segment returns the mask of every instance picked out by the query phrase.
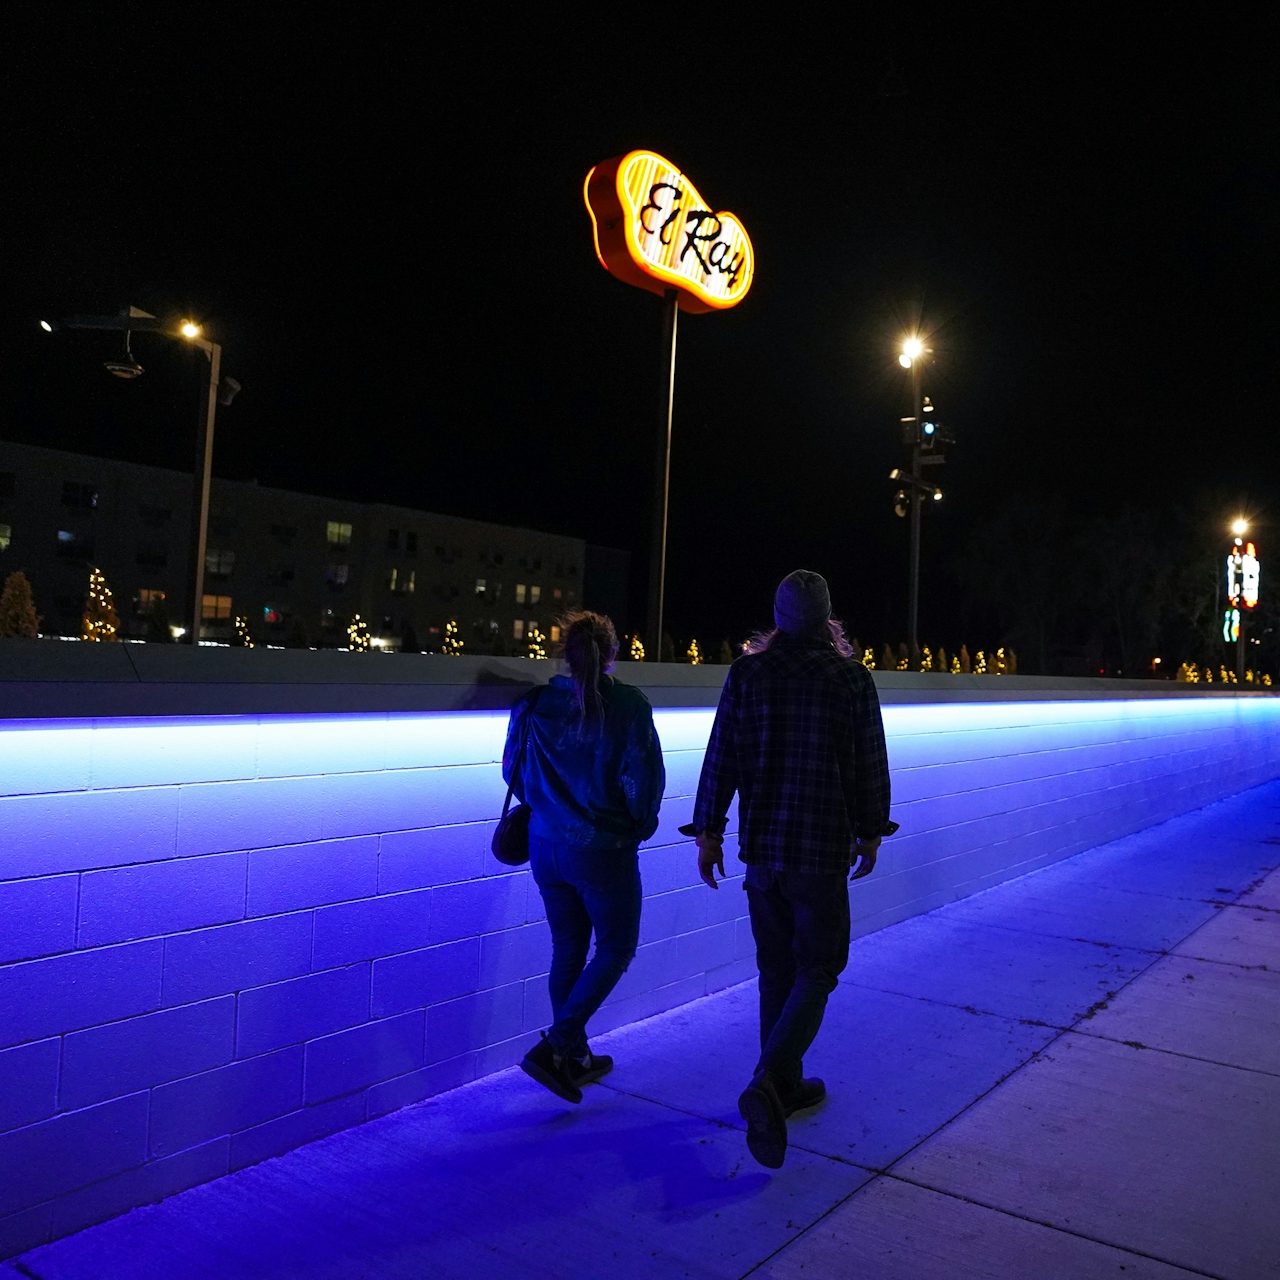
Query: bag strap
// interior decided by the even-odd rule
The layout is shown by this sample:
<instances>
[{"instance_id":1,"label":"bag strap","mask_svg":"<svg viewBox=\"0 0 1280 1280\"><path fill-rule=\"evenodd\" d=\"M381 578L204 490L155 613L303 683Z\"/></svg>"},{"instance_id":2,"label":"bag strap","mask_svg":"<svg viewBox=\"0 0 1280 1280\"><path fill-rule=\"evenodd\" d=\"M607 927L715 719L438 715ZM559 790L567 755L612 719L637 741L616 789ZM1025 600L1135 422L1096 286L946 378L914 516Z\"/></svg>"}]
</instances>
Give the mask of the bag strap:
<instances>
[{"instance_id":1,"label":"bag strap","mask_svg":"<svg viewBox=\"0 0 1280 1280\"><path fill-rule=\"evenodd\" d=\"M502 819L506 819L514 789L514 781L519 775L522 767L530 732L533 714L542 693L547 686L539 687L534 693L527 710L522 730L520 745L512 769L511 782L508 787L502 813Z\"/></svg>"}]
</instances>

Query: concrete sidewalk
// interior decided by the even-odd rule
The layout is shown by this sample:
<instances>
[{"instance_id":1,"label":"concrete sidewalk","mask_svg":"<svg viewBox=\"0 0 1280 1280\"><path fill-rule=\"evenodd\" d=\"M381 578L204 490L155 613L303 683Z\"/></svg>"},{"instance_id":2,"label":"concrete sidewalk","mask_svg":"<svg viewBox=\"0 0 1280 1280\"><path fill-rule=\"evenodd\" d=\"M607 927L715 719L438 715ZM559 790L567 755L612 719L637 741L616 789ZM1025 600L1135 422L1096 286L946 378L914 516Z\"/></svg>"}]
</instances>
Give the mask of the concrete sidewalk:
<instances>
[{"instance_id":1,"label":"concrete sidewalk","mask_svg":"<svg viewBox=\"0 0 1280 1280\"><path fill-rule=\"evenodd\" d=\"M1280 783L1274 783L858 941L806 1069L827 1079L829 1103L793 1125L786 1167L770 1173L749 1158L734 1103L755 1058L753 983L602 1037L593 1047L618 1057L615 1073L572 1108L510 1070L40 1248L0 1268L0 1274L53 1280L444 1277L788 1277L928 1278L933 1277L1280 1277L1280 871Z\"/></svg>"}]
</instances>

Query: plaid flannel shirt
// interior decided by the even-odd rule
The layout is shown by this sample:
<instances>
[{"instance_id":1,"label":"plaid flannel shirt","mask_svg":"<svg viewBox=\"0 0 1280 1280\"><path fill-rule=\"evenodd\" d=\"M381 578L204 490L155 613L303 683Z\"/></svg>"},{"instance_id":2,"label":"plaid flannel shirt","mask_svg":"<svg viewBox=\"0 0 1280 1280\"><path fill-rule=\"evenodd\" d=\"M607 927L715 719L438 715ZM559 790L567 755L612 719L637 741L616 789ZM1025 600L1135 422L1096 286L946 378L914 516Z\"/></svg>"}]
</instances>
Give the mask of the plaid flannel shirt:
<instances>
[{"instance_id":1,"label":"plaid flannel shirt","mask_svg":"<svg viewBox=\"0 0 1280 1280\"><path fill-rule=\"evenodd\" d=\"M739 794L739 844L741 861L774 869L820 873L846 871L856 856L855 841L891 834L898 826L889 821L890 779L880 706L871 675L859 661L841 656L828 642L779 634L767 650L735 660L722 691L699 782L692 828L723 834L733 793Z\"/></svg>"}]
</instances>

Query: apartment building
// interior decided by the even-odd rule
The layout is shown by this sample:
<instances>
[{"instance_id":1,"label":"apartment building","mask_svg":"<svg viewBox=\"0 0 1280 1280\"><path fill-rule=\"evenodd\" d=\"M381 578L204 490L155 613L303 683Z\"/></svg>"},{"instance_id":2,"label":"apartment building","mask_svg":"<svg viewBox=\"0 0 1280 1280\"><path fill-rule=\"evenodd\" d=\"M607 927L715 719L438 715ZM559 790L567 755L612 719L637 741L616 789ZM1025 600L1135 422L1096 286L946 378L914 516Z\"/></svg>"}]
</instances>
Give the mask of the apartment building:
<instances>
[{"instance_id":1,"label":"apartment building","mask_svg":"<svg viewBox=\"0 0 1280 1280\"><path fill-rule=\"evenodd\" d=\"M588 545L581 539L375 503L355 503L235 481L213 480L202 610L202 639L231 641L240 617L258 641L270 644L345 645L349 620L358 613L386 646L439 650L451 620L468 653L526 654L531 630L552 641L558 615L582 604L609 612L625 627L627 553ZM91 565L106 574L126 636L142 638L185 624L192 476L177 471L0 441L0 577L18 568L28 574L46 634L77 635Z\"/></svg>"}]
</instances>

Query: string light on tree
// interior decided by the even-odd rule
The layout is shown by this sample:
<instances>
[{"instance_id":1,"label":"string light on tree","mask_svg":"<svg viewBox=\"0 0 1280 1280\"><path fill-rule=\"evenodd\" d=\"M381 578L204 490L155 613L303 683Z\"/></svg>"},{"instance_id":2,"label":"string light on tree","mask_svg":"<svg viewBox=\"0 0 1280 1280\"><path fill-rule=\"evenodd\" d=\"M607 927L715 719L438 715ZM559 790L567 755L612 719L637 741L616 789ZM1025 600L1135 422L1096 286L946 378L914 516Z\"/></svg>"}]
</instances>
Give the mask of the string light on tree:
<instances>
[{"instance_id":1,"label":"string light on tree","mask_svg":"<svg viewBox=\"0 0 1280 1280\"><path fill-rule=\"evenodd\" d=\"M699 648L696 638L692 639L686 654L688 661L691 665L699 665L703 663L703 657Z\"/></svg>"},{"instance_id":2,"label":"string light on tree","mask_svg":"<svg viewBox=\"0 0 1280 1280\"><path fill-rule=\"evenodd\" d=\"M973 674L980 675L987 674L987 667L985 653L980 650L977 654L973 670Z\"/></svg>"},{"instance_id":3,"label":"string light on tree","mask_svg":"<svg viewBox=\"0 0 1280 1280\"><path fill-rule=\"evenodd\" d=\"M347 629L349 650L353 652L368 652L371 648L371 637L368 626L357 612L352 618Z\"/></svg>"},{"instance_id":4,"label":"string light on tree","mask_svg":"<svg viewBox=\"0 0 1280 1280\"><path fill-rule=\"evenodd\" d=\"M933 669L933 656L931 651L926 644L922 651L920 668L921 672L931 672Z\"/></svg>"},{"instance_id":5,"label":"string light on tree","mask_svg":"<svg viewBox=\"0 0 1280 1280\"><path fill-rule=\"evenodd\" d=\"M544 645L546 638L540 631L535 623L527 633L528 651L528 658L542 660L547 659L548 655Z\"/></svg>"},{"instance_id":6,"label":"string light on tree","mask_svg":"<svg viewBox=\"0 0 1280 1280\"><path fill-rule=\"evenodd\" d=\"M954 675L962 674L961 658L957 655L953 655L951 662L950 673Z\"/></svg>"},{"instance_id":7,"label":"string light on tree","mask_svg":"<svg viewBox=\"0 0 1280 1280\"><path fill-rule=\"evenodd\" d=\"M873 650L870 646L864 649L862 660L863 665L869 670L876 670L876 665Z\"/></svg>"},{"instance_id":8,"label":"string light on tree","mask_svg":"<svg viewBox=\"0 0 1280 1280\"><path fill-rule=\"evenodd\" d=\"M250 635L248 618L238 614L234 620L235 643L238 647L251 648L255 647Z\"/></svg>"},{"instance_id":9,"label":"string light on tree","mask_svg":"<svg viewBox=\"0 0 1280 1280\"><path fill-rule=\"evenodd\" d=\"M631 660L637 662L641 662L645 661L645 650L640 636L637 634L632 636L630 643L629 651Z\"/></svg>"},{"instance_id":10,"label":"string light on tree","mask_svg":"<svg viewBox=\"0 0 1280 1280\"><path fill-rule=\"evenodd\" d=\"M88 592L81 625L81 640L103 642L117 641L120 622L114 607L112 593L101 570L95 565L90 572Z\"/></svg>"},{"instance_id":11,"label":"string light on tree","mask_svg":"<svg viewBox=\"0 0 1280 1280\"><path fill-rule=\"evenodd\" d=\"M461 654L464 647L464 641L458 636L458 626L456 620L449 620L446 625L445 632L442 642L442 651L445 656L457 656Z\"/></svg>"}]
</instances>

